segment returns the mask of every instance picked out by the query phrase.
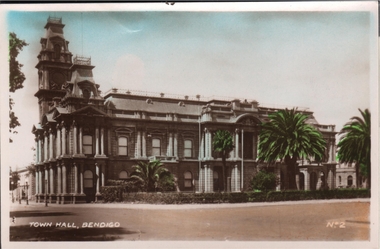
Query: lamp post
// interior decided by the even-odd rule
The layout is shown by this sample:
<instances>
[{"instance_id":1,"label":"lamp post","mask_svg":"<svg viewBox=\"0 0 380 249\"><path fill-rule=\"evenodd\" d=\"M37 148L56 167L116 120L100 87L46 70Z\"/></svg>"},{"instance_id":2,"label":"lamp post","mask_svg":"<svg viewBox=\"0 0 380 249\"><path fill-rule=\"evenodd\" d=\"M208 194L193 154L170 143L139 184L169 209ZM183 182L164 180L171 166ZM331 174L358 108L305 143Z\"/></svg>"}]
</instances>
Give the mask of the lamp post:
<instances>
[{"instance_id":1,"label":"lamp post","mask_svg":"<svg viewBox=\"0 0 380 249\"><path fill-rule=\"evenodd\" d=\"M14 203L14 187L13 189L14 185L14 183L12 180L11 183L12 189L11 187L12 193L12 203Z\"/></svg>"},{"instance_id":2,"label":"lamp post","mask_svg":"<svg viewBox=\"0 0 380 249\"><path fill-rule=\"evenodd\" d=\"M29 186L27 181L25 187L26 185L26 205L29 205L28 200L28 188Z\"/></svg>"},{"instance_id":3,"label":"lamp post","mask_svg":"<svg viewBox=\"0 0 380 249\"><path fill-rule=\"evenodd\" d=\"M45 179L45 207L48 207L47 194L47 185L48 181L49 180Z\"/></svg>"}]
</instances>

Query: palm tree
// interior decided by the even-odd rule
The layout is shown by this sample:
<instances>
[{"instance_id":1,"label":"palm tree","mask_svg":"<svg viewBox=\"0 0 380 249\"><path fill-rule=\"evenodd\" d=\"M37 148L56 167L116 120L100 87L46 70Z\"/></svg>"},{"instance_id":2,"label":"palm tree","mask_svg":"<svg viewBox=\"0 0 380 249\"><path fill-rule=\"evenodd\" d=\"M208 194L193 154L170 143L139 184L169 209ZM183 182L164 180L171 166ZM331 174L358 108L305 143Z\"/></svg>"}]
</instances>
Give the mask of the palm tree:
<instances>
[{"instance_id":1,"label":"palm tree","mask_svg":"<svg viewBox=\"0 0 380 249\"><path fill-rule=\"evenodd\" d=\"M131 174L131 179L134 179L140 181L147 192L154 192L160 180L164 179L166 177L171 175L171 173L167 169L162 166L164 166L161 162L160 160L155 160L146 163L146 162L139 161L137 165L132 166L133 170L134 170Z\"/></svg>"},{"instance_id":2,"label":"palm tree","mask_svg":"<svg viewBox=\"0 0 380 249\"><path fill-rule=\"evenodd\" d=\"M225 191L225 189L227 185L225 170L226 166L226 159L233 148L234 147L232 137L230 133L228 131L224 130L219 130L214 134L213 141L213 145L214 151L219 152L221 156L223 165L222 169L223 179L223 184L224 184L223 188Z\"/></svg>"},{"instance_id":3,"label":"palm tree","mask_svg":"<svg viewBox=\"0 0 380 249\"><path fill-rule=\"evenodd\" d=\"M368 182L368 186L370 186L370 182L371 168L370 164L371 144L371 115L368 109L366 109L363 111L359 109L362 117L353 116L350 120L342 129L340 133L338 133L342 135L338 144L338 160L343 163L355 163L356 175L356 186L359 186L359 170L361 167L361 172L363 176L367 177Z\"/></svg>"},{"instance_id":4,"label":"palm tree","mask_svg":"<svg viewBox=\"0 0 380 249\"><path fill-rule=\"evenodd\" d=\"M272 163L279 159L283 160L287 166L289 181L289 189L297 189L295 176L297 172L297 160L300 158L305 158L309 159L312 157L317 161L322 160L326 147L326 143L321 134L317 129L305 122L308 118L308 116L299 112L295 109L285 109L269 115L269 121L261 125L259 148L259 154L258 159L267 162Z\"/></svg>"}]
</instances>

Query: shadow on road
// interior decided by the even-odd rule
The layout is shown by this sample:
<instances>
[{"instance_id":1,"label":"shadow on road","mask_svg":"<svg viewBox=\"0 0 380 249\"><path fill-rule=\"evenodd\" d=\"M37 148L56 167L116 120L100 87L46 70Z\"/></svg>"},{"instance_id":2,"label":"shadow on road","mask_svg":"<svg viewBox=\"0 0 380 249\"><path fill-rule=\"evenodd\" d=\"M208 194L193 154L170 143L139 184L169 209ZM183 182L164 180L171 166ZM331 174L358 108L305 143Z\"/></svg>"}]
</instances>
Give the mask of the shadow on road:
<instances>
[{"instance_id":1,"label":"shadow on road","mask_svg":"<svg viewBox=\"0 0 380 249\"><path fill-rule=\"evenodd\" d=\"M52 227L41 227L35 228L28 225L18 226L10 227L10 241L113 241L119 239L121 235L132 234L139 232L128 231L123 228L84 228L72 229Z\"/></svg>"},{"instance_id":2,"label":"shadow on road","mask_svg":"<svg viewBox=\"0 0 380 249\"><path fill-rule=\"evenodd\" d=\"M63 216L74 215L74 213L70 212L50 212L34 210L35 211L11 211L10 213L10 217L31 217L48 216Z\"/></svg>"}]
</instances>

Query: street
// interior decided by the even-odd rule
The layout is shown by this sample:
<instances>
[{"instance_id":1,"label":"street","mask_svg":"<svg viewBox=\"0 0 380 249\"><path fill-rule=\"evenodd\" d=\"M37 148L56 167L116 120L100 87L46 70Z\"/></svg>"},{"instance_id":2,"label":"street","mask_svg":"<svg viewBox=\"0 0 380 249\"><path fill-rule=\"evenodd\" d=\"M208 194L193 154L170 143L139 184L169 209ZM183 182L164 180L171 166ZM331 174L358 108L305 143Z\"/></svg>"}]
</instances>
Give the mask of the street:
<instances>
[{"instance_id":1,"label":"street","mask_svg":"<svg viewBox=\"0 0 380 249\"><path fill-rule=\"evenodd\" d=\"M50 204L46 208L44 203L38 203L32 202L28 205L15 203L11 204L10 221L10 241L137 241L168 240L227 241L346 241L369 240L369 199L357 199L353 200L330 200L294 202L230 204L182 205L115 204L72 204L66 205Z\"/></svg>"}]
</instances>

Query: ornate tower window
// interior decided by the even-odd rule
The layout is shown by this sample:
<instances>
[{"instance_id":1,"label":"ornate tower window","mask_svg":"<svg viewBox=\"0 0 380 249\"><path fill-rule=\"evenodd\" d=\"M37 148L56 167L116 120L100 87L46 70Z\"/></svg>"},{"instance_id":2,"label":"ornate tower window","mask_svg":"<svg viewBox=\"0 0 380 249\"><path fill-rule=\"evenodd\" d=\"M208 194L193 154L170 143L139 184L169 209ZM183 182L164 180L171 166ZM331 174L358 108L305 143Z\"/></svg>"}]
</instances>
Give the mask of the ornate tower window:
<instances>
[{"instance_id":1,"label":"ornate tower window","mask_svg":"<svg viewBox=\"0 0 380 249\"><path fill-rule=\"evenodd\" d=\"M59 44L55 44L54 47L54 58L56 59L60 59L61 51L61 46Z\"/></svg>"}]
</instances>

